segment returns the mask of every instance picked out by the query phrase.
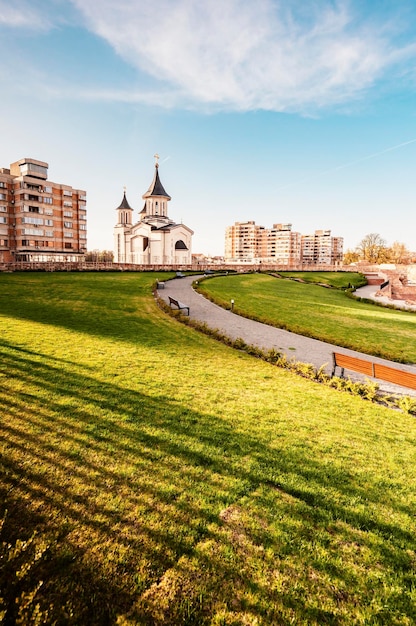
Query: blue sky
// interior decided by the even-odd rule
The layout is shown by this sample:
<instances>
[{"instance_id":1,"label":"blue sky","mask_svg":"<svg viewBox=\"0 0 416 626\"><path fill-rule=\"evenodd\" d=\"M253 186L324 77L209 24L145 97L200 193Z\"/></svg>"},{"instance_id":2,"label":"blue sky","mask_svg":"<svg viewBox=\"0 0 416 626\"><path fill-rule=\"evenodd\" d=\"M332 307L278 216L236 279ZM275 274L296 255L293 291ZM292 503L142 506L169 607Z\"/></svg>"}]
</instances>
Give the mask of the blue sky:
<instances>
[{"instance_id":1,"label":"blue sky","mask_svg":"<svg viewBox=\"0 0 416 626\"><path fill-rule=\"evenodd\" d=\"M345 248L354 248L367 233L378 232L390 244L399 240L416 252L416 3L412 0L157 0L0 0L1 118L0 167L26 156L49 162L49 179L87 190L88 248L112 249L115 212L126 186L128 200L137 212L142 208L142 197L153 178L155 152L160 155L160 177L171 198L169 216L195 230L193 251L216 255L224 254L224 228L236 221L254 220L267 228L280 221L293 223L293 229L304 234L326 228L345 239Z\"/></svg>"}]
</instances>

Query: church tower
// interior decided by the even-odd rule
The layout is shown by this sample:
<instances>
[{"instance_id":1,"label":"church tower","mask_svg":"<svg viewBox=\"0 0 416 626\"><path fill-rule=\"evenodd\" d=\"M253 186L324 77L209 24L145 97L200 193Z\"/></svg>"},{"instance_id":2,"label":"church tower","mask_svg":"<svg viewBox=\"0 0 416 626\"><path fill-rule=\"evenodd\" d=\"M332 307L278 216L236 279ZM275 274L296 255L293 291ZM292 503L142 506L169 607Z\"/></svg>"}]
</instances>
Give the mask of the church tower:
<instances>
[{"instance_id":1,"label":"church tower","mask_svg":"<svg viewBox=\"0 0 416 626\"><path fill-rule=\"evenodd\" d=\"M121 203L117 209L117 222L114 228L114 257L117 262L129 263L131 258L130 249L131 230L133 223L133 209L128 203L125 189Z\"/></svg>"},{"instance_id":2,"label":"church tower","mask_svg":"<svg viewBox=\"0 0 416 626\"><path fill-rule=\"evenodd\" d=\"M168 218L168 207L167 203L172 199L166 192L160 180L159 173L158 154L155 154L155 172L152 182L148 190L142 197L146 201L140 215L140 220L147 222L151 222L155 225L169 224L174 222Z\"/></svg>"},{"instance_id":3,"label":"church tower","mask_svg":"<svg viewBox=\"0 0 416 626\"><path fill-rule=\"evenodd\" d=\"M117 213L117 225L130 226L132 225L133 211L132 207L129 204L126 197L126 192L124 189L124 193L122 201L119 207L116 209Z\"/></svg>"}]
</instances>

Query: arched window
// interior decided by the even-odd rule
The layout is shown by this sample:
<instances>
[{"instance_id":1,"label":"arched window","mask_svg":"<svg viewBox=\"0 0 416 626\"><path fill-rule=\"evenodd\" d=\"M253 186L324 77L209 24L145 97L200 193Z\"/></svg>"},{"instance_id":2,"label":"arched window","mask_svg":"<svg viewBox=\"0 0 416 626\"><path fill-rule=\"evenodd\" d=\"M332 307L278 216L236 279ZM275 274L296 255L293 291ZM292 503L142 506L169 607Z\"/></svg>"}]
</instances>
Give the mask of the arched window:
<instances>
[{"instance_id":1,"label":"arched window","mask_svg":"<svg viewBox=\"0 0 416 626\"><path fill-rule=\"evenodd\" d=\"M175 244L175 250L189 250L183 241L184 240L178 240Z\"/></svg>"}]
</instances>

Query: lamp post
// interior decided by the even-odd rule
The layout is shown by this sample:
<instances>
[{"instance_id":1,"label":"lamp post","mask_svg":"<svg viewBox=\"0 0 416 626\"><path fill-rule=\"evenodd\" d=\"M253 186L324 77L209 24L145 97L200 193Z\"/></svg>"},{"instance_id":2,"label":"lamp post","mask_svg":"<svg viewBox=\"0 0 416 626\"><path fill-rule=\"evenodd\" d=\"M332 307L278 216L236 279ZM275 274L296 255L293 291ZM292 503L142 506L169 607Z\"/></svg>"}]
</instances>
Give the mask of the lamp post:
<instances>
[{"instance_id":1,"label":"lamp post","mask_svg":"<svg viewBox=\"0 0 416 626\"><path fill-rule=\"evenodd\" d=\"M234 299L231 299L231 311L233 311L234 307Z\"/></svg>"}]
</instances>

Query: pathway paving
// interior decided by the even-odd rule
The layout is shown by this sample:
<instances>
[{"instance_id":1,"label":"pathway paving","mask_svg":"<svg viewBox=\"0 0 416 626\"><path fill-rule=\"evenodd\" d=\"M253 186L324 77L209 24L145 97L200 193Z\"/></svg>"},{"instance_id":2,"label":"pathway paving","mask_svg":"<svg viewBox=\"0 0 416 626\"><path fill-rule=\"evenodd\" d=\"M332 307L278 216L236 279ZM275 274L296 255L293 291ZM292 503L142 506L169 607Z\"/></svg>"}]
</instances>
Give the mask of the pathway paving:
<instances>
[{"instance_id":1,"label":"pathway paving","mask_svg":"<svg viewBox=\"0 0 416 626\"><path fill-rule=\"evenodd\" d=\"M206 299L192 288L192 283L200 277L189 276L184 278L176 278L165 282L165 288L158 291L158 295L165 301L169 303L169 295L184 303L190 307L190 318L207 324L210 328L218 330L232 339L240 338L250 345L256 346L265 351L274 349L297 361L313 364L317 369L324 365L326 372L330 374L332 369L332 352L336 351L361 358L367 357L358 352L306 337L242 317L222 308ZM415 391L378 380L379 388L386 392L409 395L416 395ZM416 374L416 366L393 363L387 360L375 357L370 358L375 362L393 366ZM367 380L368 377L354 373L348 373L353 380ZM366 292L364 297L369 297L369 290L365 286Z\"/></svg>"}]
</instances>

